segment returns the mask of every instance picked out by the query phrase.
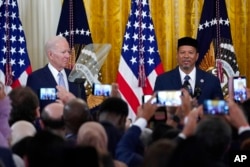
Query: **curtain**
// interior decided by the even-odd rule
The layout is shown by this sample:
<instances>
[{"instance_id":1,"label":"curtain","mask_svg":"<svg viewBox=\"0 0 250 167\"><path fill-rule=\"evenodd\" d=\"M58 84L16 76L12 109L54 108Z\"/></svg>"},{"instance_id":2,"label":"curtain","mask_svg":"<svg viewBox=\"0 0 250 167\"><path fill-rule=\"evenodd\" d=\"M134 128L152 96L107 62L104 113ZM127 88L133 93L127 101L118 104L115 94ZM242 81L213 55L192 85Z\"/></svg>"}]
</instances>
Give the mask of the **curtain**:
<instances>
[{"instance_id":1,"label":"curtain","mask_svg":"<svg viewBox=\"0 0 250 167\"><path fill-rule=\"evenodd\" d=\"M52 36L56 34L57 26L58 25L61 8L61 0L18 0L19 13L20 17L23 27L26 39L27 46L28 52L32 67L33 71L44 66L47 62L47 58L45 54L44 47L46 41Z\"/></svg>"},{"instance_id":2,"label":"curtain","mask_svg":"<svg viewBox=\"0 0 250 167\"><path fill-rule=\"evenodd\" d=\"M166 71L175 67L177 63L176 60L176 46L178 38L185 36L190 36L195 38L203 4L203 0L149 0L152 17L154 24L160 56ZM112 48L101 70L103 83L110 83L115 82L119 63L121 50L125 28L130 10L130 0L82 0L84 1L90 29L94 43L112 43ZM27 40L28 50L32 65L33 70L40 68L46 64L47 60L44 54L44 43L50 36L55 35L59 18L61 8L62 0L18 0L19 6L20 17L22 21ZM250 1L246 0L226 0L228 15L230 20L233 43L241 75L246 75L248 79L248 83L250 83L250 72L247 67L250 63L250 59L248 59L248 55L250 55L250 45L247 44L250 42L250 31L246 31L250 28Z\"/></svg>"}]
</instances>

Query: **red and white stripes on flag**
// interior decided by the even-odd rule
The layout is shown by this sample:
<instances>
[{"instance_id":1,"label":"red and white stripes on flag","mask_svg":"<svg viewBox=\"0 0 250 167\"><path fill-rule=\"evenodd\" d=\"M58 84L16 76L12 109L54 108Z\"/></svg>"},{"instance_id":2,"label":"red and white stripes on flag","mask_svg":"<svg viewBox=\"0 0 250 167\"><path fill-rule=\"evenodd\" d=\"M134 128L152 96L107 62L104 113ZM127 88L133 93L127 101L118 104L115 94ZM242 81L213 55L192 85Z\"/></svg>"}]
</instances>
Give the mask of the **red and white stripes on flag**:
<instances>
[{"instance_id":1,"label":"red and white stripes on flag","mask_svg":"<svg viewBox=\"0 0 250 167\"><path fill-rule=\"evenodd\" d=\"M6 92L9 92L12 88L17 87L21 85L26 85L27 77L32 71L28 54L26 46L26 42L24 33L22 25L19 16L18 5L17 0L4 0L0 5L0 17L1 15L0 24L0 79L6 86Z\"/></svg>"},{"instance_id":2,"label":"red and white stripes on flag","mask_svg":"<svg viewBox=\"0 0 250 167\"><path fill-rule=\"evenodd\" d=\"M147 94L153 94L153 90L156 77L164 71L160 58L157 43L153 24L149 8L148 0L132 0L130 15L126 27L126 33L125 31L123 42L119 67L117 78L117 82L119 85L119 89L124 100L127 101L130 110L129 117L130 118L134 119L136 115L138 106L141 104L142 95Z\"/></svg>"}]
</instances>

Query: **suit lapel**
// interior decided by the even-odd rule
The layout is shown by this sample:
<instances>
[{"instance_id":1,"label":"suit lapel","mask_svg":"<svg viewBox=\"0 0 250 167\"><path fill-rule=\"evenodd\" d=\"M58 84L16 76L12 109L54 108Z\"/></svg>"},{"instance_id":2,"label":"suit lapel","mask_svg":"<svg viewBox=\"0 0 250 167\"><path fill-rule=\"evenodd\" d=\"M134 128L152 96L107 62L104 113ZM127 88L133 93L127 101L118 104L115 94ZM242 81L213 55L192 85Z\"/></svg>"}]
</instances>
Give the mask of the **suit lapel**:
<instances>
[{"instance_id":1,"label":"suit lapel","mask_svg":"<svg viewBox=\"0 0 250 167\"><path fill-rule=\"evenodd\" d=\"M70 91L77 95L76 92L77 94L77 86L74 82L70 82L68 79L68 77L70 74L71 70L67 69L65 69L66 77L67 75L67 80L69 88Z\"/></svg>"},{"instance_id":2,"label":"suit lapel","mask_svg":"<svg viewBox=\"0 0 250 167\"><path fill-rule=\"evenodd\" d=\"M48 67L48 66L47 64L44 68L44 75L46 78L46 80L47 82L56 86L57 84L57 83L51 72Z\"/></svg>"},{"instance_id":3,"label":"suit lapel","mask_svg":"<svg viewBox=\"0 0 250 167\"><path fill-rule=\"evenodd\" d=\"M173 78L172 76L173 80L171 81L173 85L177 85L177 87L181 88L182 86L182 82L179 70L179 67L176 67L173 72Z\"/></svg>"},{"instance_id":4,"label":"suit lapel","mask_svg":"<svg viewBox=\"0 0 250 167\"><path fill-rule=\"evenodd\" d=\"M197 68L196 69L196 77L195 88L199 88L202 89L204 85L205 80L201 70Z\"/></svg>"}]
</instances>

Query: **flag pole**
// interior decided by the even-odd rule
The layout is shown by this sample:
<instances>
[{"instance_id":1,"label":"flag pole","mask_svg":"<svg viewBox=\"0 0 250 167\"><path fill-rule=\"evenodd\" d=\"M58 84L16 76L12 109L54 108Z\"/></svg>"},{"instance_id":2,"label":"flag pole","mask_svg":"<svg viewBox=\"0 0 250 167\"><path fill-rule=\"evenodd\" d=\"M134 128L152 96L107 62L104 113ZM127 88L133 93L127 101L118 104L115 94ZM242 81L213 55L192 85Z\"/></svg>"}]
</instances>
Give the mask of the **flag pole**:
<instances>
[{"instance_id":1,"label":"flag pole","mask_svg":"<svg viewBox=\"0 0 250 167\"><path fill-rule=\"evenodd\" d=\"M216 50L216 56L218 60L216 62L217 74L217 76L222 84L223 81L223 72L221 58L221 50L220 46L221 42L221 37L220 22L219 23L220 17L220 13L219 8L220 10L219 2L220 1L216 0L216 23L217 21L216 28L216 40L215 44L217 49Z\"/></svg>"}]
</instances>

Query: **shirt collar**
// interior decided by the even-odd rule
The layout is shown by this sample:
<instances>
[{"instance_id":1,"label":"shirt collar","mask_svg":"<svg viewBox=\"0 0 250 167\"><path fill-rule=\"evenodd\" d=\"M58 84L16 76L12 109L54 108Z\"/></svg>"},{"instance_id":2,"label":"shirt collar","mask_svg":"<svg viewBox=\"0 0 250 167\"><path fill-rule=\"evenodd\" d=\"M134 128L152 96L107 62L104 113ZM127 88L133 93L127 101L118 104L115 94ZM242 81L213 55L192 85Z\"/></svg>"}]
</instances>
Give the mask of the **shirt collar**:
<instances>
[{"instance_id":1,"label":"shirt collar","mask_svg":"<svg viewBox=\"0 0 250 167\"><path fill-rule=\"evenodd\" d=\"M59 71L55 68L49 63L48 62L48 67L55 79L57 78ZM65 70L63 70L65 69L61 70L61 72L65 77L66 75Z\"/></svg>"},{"instance_id":2,"label":"shirt collar","mask_svg":"<svg viewBox=\"0 0 250 167\"><path fill-rule=\"evenodd\" d=\"M180 68L179 66L179 70L182 83L184 82L184 77L187 75L191 76L190 77L190 81L193 82L195 81L196 75L196 67L194 67L192 71L188 74L184 73Z\"/></svg>"}]
</instances>

